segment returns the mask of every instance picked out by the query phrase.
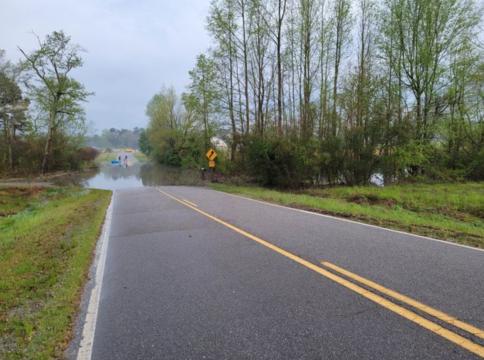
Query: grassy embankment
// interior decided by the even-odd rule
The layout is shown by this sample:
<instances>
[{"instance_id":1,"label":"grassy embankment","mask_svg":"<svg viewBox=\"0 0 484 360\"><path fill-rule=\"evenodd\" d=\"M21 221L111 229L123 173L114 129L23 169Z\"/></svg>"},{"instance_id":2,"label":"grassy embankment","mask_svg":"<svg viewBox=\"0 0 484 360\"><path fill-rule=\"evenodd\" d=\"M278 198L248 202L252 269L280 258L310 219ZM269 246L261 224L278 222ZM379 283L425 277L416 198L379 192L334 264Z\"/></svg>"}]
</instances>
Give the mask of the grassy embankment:
<instances>
[{"instance_id":1,"label":"grassy embankment","mask_svg":"<svg viewBox=\"0 0 484 360\"><path fill-rule=\"evenodd\" d=\"M387 186L383 188L373 187L340 187L306 190L295 193L278 191L258 187L238 186L222 184L213 184L214 189L293 207L357 220L363 222L447 240L477 247L484 248L484 183L466 183L464 184L415 184Z\"/></svg>"},{"instance_id":2,"label":"grassy embankment","mask_svg":"<svg viewBox=\"0 0 484 360\"><path fill-rule=\"evenodd\" d=\"M72 326L76 315L83 286L85 282L97 239L100 233L106 209L110 201L110 192L106 191L74 188L0 188L0 359L37 359L60 358L70 339Z\"/></svg>"},{"instance_id":3,"label":"grassy embankment","mask_svg":"<svg viewBox=\"0 0 484 360\"><path fill-rule=\"evenodd\" d=\"M96 157L95 161L97 164L106 163L111 161L117 159L119 154L123 154L127 153L121 150L119 151L106 151L102 152ZM133 156L138 162L143 163L148 161L148 160L147 156L141 152L137 150L133 152L132 153Z\"/></svg>"},{"instance_id":4,"label":"grassy embankment","mask_svg":"<svg viewBox=\"0 0 484 360\"><path fill-rule=\"evenodd\" d=\"M109 162L112 160L117 159L118 155L118 153L114 152L102 152L96 157L95 162L98 164Z\"/></svg>"},{"instance_id":5,"label":"grassy embankment","mask_svg":"<svg viewBox=\"0 0 484 360\"><path fill-rule=\"evenodd\" d=\"M141 152L139 151L135 151L133 155L137 160L138 162L143 163L148 161L149 160L147 156Z\"/></svg>"}]
</instances>

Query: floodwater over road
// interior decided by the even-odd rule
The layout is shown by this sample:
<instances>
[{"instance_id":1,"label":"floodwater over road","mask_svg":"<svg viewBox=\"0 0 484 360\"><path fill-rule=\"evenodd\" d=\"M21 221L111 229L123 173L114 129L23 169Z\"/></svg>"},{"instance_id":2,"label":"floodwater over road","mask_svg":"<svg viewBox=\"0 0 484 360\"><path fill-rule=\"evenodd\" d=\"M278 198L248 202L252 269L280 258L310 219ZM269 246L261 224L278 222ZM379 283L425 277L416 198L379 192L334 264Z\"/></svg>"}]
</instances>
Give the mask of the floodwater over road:
<instances>
[{"instance_id":1,"label":"floodwater over road","mask_svg":"<svg viewBox=\"0 0 484 360\"><path fill-rule=\"evenodd\" d=\"M149 162L143 163L137 161L135 157L129 154L127 166L117 163L113 164L110 162L102 163L96 173L95 172L82 177L80 185L91 188L114 190L147 186L178 185L203 185L200 172L196 170L191 170L168 167Z\"/></svg>"}]
</instances>

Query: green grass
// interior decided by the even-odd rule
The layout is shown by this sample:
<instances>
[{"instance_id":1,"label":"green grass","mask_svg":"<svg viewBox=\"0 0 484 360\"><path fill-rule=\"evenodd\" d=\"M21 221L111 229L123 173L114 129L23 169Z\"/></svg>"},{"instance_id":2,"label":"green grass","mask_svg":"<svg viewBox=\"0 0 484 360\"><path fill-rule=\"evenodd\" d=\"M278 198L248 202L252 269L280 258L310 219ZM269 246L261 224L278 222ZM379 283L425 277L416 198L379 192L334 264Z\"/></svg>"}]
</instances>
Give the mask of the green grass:
<instances>
[{"instance_id":1,"label":"green grass","mask_svg":"<svg viewBox=\"0 0 484 360\"><path fill-rule=\"evenodd\" d=\"M118 154L114 152L102 152L96 157L95 162L99 164L102 163L110 162L112 160L117 160L118 156Z\"/></svg>"},{"instance_id":2,"label":"green grass","mask_svg":"<svg viewBox=\"0 0 484 360\"><path fill-rule=\"evenodd\" d=\"M466 183L464 184L415 184L387 186L383 188L375 187L338 187L323 189L313 189L301 191L294 193L247 186L236 186L224 184L213 184L214 189L285 205L352 219L368 223L447 240L477 247L484 248L484 183Z\"/></svg>"},{"instance_id":3,"label":"green grass","mask_svg":"<svg viewBox=\"0 0 484 360\"><path fill-rule=\"evenodd\" d=\"M72 326L78 309L80 295L85 282L95 246L104 218L106 209L110 201L110 192L106 191L75 188L43 188L31 192L2 188L2 207L9 210L9 215L0 217L0 359L43 359L60 358L71 337ZM19 191L24 195L18 196Z\"/></svg>"},{"instance_id":4,"label":"green grass","mask_svg":"<svg viewBox=\"0 0 484 360\"><path fill-rule=\"evenodd\" d=\"M0 188L0 218L5 216L12 215L27 208L30 204L32 200L38 200L41 196L45 194L45 189L38 187L19 187L17 188Z\"/></svg>"},{"instance_id":5,"label":"green grass","mask_svg":"<svg viewBox=\"0 0 484 360\"><path fill-rule=\"evenodd\" d=\"M109 161L113 160L117 160L118 156L121 153L125 154L124 153L123 151L117 152L112 152L103 152L98 155L95 160L95 163L99 164L111 162ZM148 159L146 155L137 150L132 153L134 157L138 162L143 163L148 161Z\"/></svg>"},{"instance_id":6,"label":"green grass","mask_svg":"<svg viewBox=\"0 0 484 360\"><path fill-rule=\"evenodd\" d=\"M147 156L141 152L139 151L135 151L133 154L135 158L136 158L138 162L143 163L148 161L149 160Z\"/></svg>"}]
</instances>

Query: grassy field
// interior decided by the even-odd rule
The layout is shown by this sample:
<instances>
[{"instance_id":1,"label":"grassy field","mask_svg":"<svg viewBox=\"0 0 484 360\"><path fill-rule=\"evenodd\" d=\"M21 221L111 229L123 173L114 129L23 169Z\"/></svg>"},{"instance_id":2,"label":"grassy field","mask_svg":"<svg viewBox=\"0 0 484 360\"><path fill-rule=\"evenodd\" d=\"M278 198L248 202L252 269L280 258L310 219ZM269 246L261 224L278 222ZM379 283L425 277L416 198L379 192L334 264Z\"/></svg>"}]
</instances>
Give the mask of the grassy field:
<instances>
[{"instance_id":1,"label":"grassy field","mask_svg":"<svg viewBox=\"0 0 484 360\"><path fill-rule=\"evenodd\" d=\"M484 183L467 183L465 184L413 184L388 186L383 188L375 187L338 187L323 189L314 189L306 190L295 193L278 191L257 187L237 186L222 184L213 184L214 189L289 206L352 219L368 223L465 244L477 247L484 248Z\"/></svg>"},{"instance_id":2,"label":"grassy field","mask_svg":"<svg viewBox=\"0 0 484 360\"><path fill-rule=\"evenodd\" d=\"M112 160L113 160L117 159L118 155L118 153L114 152L102 152L96 157L95 162L99 164L102 163L109 162Z\"/></svg>"},{"instance_id":3,"label":"grassy field","mask_svg":"<svg viewBox=\"0 0 484 360\"><path fill-rule=\"evenodd\" d=\"M107 191L72 188L6 188L0 188L0 359L39 359L62 358L63 352L70 339L72 326L77 312L82 288L86 279L96 241L99 235L111 194Z\"/></svg>"},{"instance_id":4,"label":"grassy field","mask_svg":"<svg viewBox=\"0 0 484 360\"><path fill-rule=\"evenodd\" d=\"M112 160L118 159L117 158L119 154L123 154L126 152L120 151L111 151L109 152L103 152L98 155L95 161L98 164L109 162ZM133 156L138 162L142 163L148 161L148 158L144 154L139 151L133 151Z\"/></svg>"},{"instance_id":5,"label":"grassy field","mask_svg":"<svg viewBox=\"0 0 484 360\"><path fill-rule=\"evenodd\" d=\"M141 152L139 151L135 151L133 154L135 158L136 158L138 162L143 163L148 161L149 160L147 156Z\"/></svg>"}]
</instances>

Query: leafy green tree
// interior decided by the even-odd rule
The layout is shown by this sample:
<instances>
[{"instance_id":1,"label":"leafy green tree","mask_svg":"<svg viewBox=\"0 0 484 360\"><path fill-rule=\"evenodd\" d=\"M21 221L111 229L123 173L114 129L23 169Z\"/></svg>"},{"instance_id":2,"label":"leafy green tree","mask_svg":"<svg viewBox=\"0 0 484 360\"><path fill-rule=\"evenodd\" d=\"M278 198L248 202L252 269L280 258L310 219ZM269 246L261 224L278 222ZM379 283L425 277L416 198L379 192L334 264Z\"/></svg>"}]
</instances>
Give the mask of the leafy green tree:
<instances>
[{"instance_id":1,"label":"leafy green tree","mask_svg":"<svg viewBox=\"0 0 484 360\"><path fill-rule=\"evenodd\" d=\"M416 139L427 143L432 137L437 118L441 111L438 105L439 90L443 84L443 76L448 70L447 66L450 54L464 41L473 36L473 32L480 20L472 0L437 0L433 1L419 0L400 0L396 3L395 20L397 24L395 28L401 50L401 63L404 74L405 84L411 92L415 101Z\"/></svg>"},{"instance_id":2,"label":"leafy green tree","mask_svg":"<svg viewBox=\"0 0 484 360\"><path fill-rule=\"evenodd\" d=\"M148 149L150 156L159 162L166 165L196 167L200 165L203 160L203 156L205 152L203 123L199 118L196 112L198 103L198 100L186 93L181 100L173 89L168 89L164 88L151 99L147 106L147 114L150 120L146 131L147 145L144 149Z\"/></svg>"},{"instance_id":3,"label":"leafy green tree","mask_svg":"<svg viewBox=\"0 0 484 360\"><path fill-rule=\"evenodd\" d=\"M162 106L153 100L147 137L156 154L168 154L180 165L186 159L193 159L207 147L214 135L228 138L231 146L229 169L250 174L261 183L273 186L298 186L312 184L367 184L375 173L382 173L386 182L404 180L411 176L453 180L484 178L482 163L484 142L483 56L479 33L482 24L481 11L475 0L360 0L353 2L346 0L212 0L208 20L208 30L213 40L208 55L200 55L190 75L191 81L188 93L183 96L177 111L172 112L168 93L162 94Z\"/></svg>"},{"instance_id":4,"label":"leafy green tree","mask_svg":"<svg viewBox=\"0 0 484 360\"><path fill-rule=\"evenodd\" d=\"M217 75L214 61L205 55L203 54L198 56L195 68L189 72L191 82L189 86L189 101L185 103L192 109L194 110L194 114L201 119L203 124L205 145L207 149L210 147L210 140L212 136L212 125L211 116L216 112L217 108L216 100L219 99L219 92L216 83Z\"/></svg>"},{"instance_id":5,"label":"leafy green tree","mask_svg":"<svg viewBox=\"0 0 484 360\"><path fill-rule=\"evenodd\" d=\"M143 129L142 129L139 136L138 145L141 152L148 156L151 154L152 148L149 142L148 135L147 137L147 132Z\"/></svg>"},{"instance_id":6,"label":"leafy green tree","mask_svg":"<svg viewBox=\"0 0 484 360\"><path fill-rule=\"evenodd\" d=\"M81 103L86 101L90 93L86 91L83 85L71 76L72 71L82 66L83 62L80 53L82 49L77 45L72 45L70 37L61 31L56 31L46 36L45 40L38 39L38 49L29 53L19 48L24 57L24 69L30 73L32 77L29 85L31 96L37 103L40 109L47 114L47 132L43 158L41 168L42 173L48 171L55 139L58 134L73 127L78 129L84 127L84 112Z\"/></svg>"}]
</instances>

